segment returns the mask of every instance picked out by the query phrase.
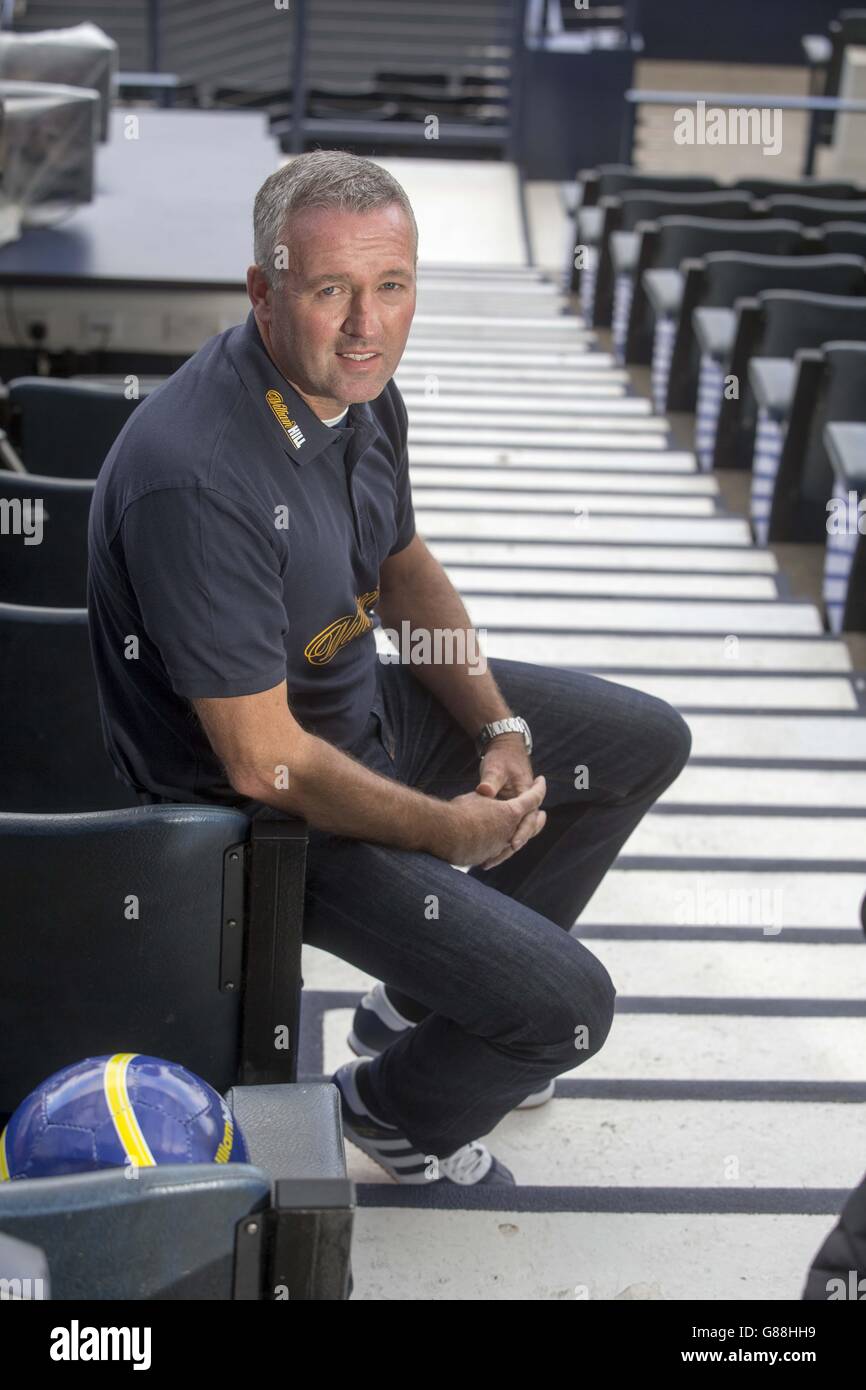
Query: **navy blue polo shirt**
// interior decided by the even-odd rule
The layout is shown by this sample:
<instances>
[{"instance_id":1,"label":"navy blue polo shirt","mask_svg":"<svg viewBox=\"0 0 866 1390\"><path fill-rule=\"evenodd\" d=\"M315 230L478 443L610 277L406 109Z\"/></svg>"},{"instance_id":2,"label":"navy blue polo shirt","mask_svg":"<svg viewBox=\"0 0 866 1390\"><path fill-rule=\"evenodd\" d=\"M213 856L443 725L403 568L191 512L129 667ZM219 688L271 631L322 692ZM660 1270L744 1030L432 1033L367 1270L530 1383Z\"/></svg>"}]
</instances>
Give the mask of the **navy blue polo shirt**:
<instances>
[{"instance_id":1,"label":"navy blue polo shirt","mask_svg":"<svg viewBox=\"0 0 866 1390\"><path fill-rule=\"evenodd\" d=\"M406 408L393 379L374 401L352 405L341 425L332 429L318 418L272 363L251 310L245 323L214 337L135 408L99 471L90 518L88 592L91 641L106 745L120 774L135 789L174 799L240 804L189 703L194 698L250 695L287 681L289 708L304 728L345 750L357 743L379 702L374 624L380 564L408 544L416 533L408 472Z\"/></svg>"}]
</instances>

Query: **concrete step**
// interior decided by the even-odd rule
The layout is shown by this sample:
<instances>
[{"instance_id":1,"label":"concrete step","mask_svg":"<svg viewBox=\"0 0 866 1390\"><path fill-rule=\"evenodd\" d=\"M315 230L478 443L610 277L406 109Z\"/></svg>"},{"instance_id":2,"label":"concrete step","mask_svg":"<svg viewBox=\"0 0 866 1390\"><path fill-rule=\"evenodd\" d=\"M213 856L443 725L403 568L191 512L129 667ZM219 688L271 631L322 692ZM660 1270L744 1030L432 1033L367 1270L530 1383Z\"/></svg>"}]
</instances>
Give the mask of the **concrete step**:
<instances>
[{"instance_id":1,"label":"concrete step","mask_svg":"<svg viewBox=\"0 0 866 1390\"><path fill-rule=\"evenodd\" d=\"M627 670L632 668L658 672L674 669L691 673L706 670L725 672L849 672L851 662L845 644L828 638L742 637L734 634L707 636L657 636L634 631L627 633L546 634L493 632L486 635L482 645L488 657L527 661L542 665L572 666L585 670Z\"/></svg>"},{"instance_id":2,"label":"concrete step","mask_svg":"<svg viewBox=\"0 0 866 1390\"><path fill-rule=\"evenodd\" d=\"M783 601L738 603L707 600L664 601L660 600L546 598L542 604L534 597L501 597L475 593L466 605L473 623L486 629L566 629L572 631L648 631L660 633L711 632L744 634L762 632L784 635L818 635L824 630L813 604Z\"/></svg>"},{"instance_id":3,"label":"concrete step","mask_svg":"<svg viewBox=\"0 0 866 1390\"><path fill-rule=\"evenodd\" d=\"M708 548L680 545L670 546L637 544L613 546L585 544L546 544L542 541L451 540L431 538L430 547L441 563L468 564L482 568L498 564L521 566L526 571L544 568L559 570L567 566L571 572L608 571L633 572L637 575L667 572L684 581L691 574L721 575L734 573L772 575L777 573L777 561L772 553L743 545L738 548Z\"/></svg>"}]
</instances>

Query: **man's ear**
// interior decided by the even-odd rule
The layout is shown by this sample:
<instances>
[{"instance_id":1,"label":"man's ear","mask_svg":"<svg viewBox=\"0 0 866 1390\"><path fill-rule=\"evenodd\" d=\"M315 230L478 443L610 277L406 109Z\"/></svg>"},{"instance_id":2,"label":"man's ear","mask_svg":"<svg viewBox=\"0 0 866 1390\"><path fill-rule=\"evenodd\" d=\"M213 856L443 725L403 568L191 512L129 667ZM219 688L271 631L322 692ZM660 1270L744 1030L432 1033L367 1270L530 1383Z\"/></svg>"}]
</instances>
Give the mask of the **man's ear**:
<instances>
[{"instance_id":1,"label":"man's ear","mask_svg":"<svg viewBox=\"0 0 866 1390\"><path fill-rule=\"evenodd\" d=\"M271 315L271 289L261 268L254 263L247 269L246 283L248 295L258 323L269 323Z\"/></svg>"}]
</instances>

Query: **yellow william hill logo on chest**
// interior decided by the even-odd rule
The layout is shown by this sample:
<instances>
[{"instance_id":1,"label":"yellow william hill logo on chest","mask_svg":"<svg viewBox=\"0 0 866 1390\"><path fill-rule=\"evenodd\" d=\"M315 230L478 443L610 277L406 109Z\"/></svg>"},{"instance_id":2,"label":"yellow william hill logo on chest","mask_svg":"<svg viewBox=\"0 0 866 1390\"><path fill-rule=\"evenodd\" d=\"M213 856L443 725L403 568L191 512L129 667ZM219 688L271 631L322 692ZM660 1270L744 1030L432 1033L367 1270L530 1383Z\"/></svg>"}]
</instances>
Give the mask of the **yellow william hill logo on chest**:
<instances>
[{"instance_id":1,"label":"yellow william hill logo on chest","mask_svg":"<svg viewBox=\"0 0 866 1390\"><path fill-rule=\"evenodd\" d=\"M304 649L304 655L309 663L315 665L325 664L331 660L338 650L360 634L373 627L372 620L364 610L374 604L379 596L378 588L356 598L356 612L339 618L331 623L311 640Z\"/></svg>"},{"instance_id":2,"label":"yellow william hill logo on chest","mask_svg":"<svg viewBox=\"0 0 866 1390\"><path fill-rule=\"evenodd\" d=\"M280 392L275 389L271 389L266 392L266 400L275 416L290 440L297 449L301 448L305 442L305 436L291 416L287 406Z\"/></svg>"}]
</instances>

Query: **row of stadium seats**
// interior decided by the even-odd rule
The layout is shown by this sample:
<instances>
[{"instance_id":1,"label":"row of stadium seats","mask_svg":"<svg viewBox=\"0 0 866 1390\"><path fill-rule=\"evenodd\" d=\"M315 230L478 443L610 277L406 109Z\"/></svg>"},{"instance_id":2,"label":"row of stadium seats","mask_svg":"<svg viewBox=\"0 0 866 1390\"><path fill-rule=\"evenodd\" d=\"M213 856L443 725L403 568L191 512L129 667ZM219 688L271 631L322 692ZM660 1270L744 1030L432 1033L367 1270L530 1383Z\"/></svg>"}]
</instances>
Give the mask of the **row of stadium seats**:
<instances>
[{"instance_id":1,"label":"row of stadium seats","mask_svg":"<svg viewBox=\"0 0 866 1390\"><path fill-rule=\"evenodd\" d=\"M0 892L7 909L0 947L5 1064L0 1085L0 1128L33 1090L77 1059L112 1057L125 1049L183 1066L223 1094L250 1155L247 1164L176 1164L0 1180L0 1275L5 1278L47 1277L52 1299L345 1299L351 1292L351 1240L355 1191L347 1177L337 1093L331 1084L297 1082L306 824L299 818L248 816L222 807L144 805L116 775L103 745L86 610L87 519L96 474L118 431L138 404L123 384L36 378L11 382L4 391L6 469L0 473L0 722ZM155 384L143 379L139 399Z\"/></svg>"},{"instance_id":2,"label":"row of stadium seats","mask_svg":"<svg viewBox=\"0 0 866 1390\"><path fill-rule=\"evenodd\" d=\"M769 181L746 181L725 191L708 179L669 179L616 165L582 174L575 209L575 253L570 285L580 296L585 317L596 326L612 321L613 350L620 364L651 365L652 395L658 413L695 411L695 448L703 468L752 470L750 518L758 543L797 541L825 545L824 608L830 630L866 630L862 576L866 545L859 523L862 486L847 449L845 462L837 451L835 465L827 444L827 426L863 420L861 344L866 343L866 202L855 184L808 181L782 186Z\"/></svg>"}]
</instances>

